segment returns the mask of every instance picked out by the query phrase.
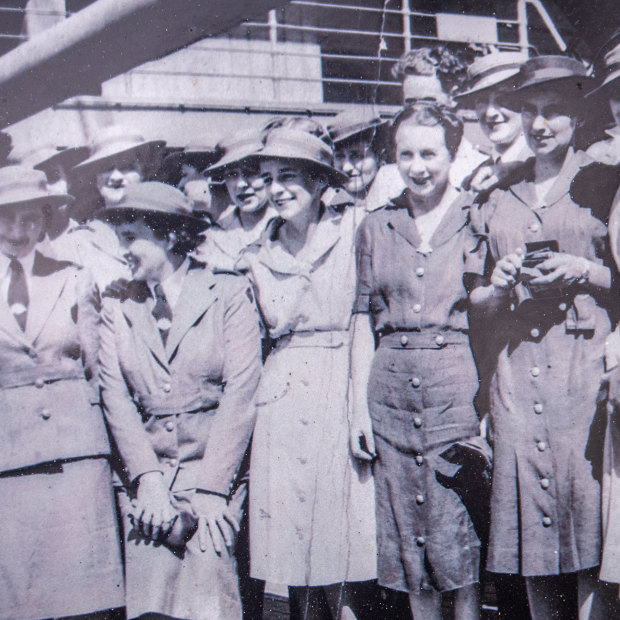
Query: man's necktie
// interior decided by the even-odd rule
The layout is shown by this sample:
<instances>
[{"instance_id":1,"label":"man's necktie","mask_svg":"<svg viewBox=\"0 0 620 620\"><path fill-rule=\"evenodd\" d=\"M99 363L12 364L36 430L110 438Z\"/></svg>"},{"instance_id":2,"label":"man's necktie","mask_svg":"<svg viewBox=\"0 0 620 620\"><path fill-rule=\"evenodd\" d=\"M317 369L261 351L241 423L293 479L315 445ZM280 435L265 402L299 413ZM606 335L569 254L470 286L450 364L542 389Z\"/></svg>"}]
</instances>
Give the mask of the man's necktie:
<instances>
[{"instance_id":1,"label":"man's necktie","mask_svg":"<svg viewBox=\"0 0 620 620\"><path fill-rule=\"evenodd\" d=\"M27 285L26 278L22 264L16 258L11 259L9 267L11 272L11 276L8 289L7 301L10 309L22 330L25 331L29 301L28 289Z\"/></svg>"},{"instance_id":2,"label":"man's necktie","mask_svg":"<svg viewBox=\"0 0 620 620\"><path fill-rule=\"evenodd\" d=\"M155 304L152 311L152 314L156 321L164 346L166 345L168 335L172 321L172 311L170 306L167 301L161 284L157 284L154 286Z\"/></svg>"}]
</instances>

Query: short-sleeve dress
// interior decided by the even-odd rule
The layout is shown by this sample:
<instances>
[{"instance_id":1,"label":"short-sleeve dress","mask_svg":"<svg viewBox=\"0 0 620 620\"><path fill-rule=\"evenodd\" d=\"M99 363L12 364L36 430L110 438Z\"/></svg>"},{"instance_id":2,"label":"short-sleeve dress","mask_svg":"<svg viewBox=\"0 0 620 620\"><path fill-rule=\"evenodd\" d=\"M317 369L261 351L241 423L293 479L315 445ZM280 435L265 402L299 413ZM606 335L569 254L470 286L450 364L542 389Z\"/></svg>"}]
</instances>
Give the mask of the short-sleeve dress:
<instances>
[{"instance_id":1,"label":"short-sleeve dress","mask_svg":"<svg viewBox=\"0 0 620 620\"><path fill-rule=\"evenodd\" d=\"M355 265L354 246L356 219L353 210L345 210L341 216L325 208L315 233L304 249L295 257L285 251L278 239L278 220L271 223L262 242L247 251L244 258L256 291L257 301L270 337L275 340L274 348L265 361L256 403L257 419L253 437L250 473L250 545L251 573L253 577L291 586L318 586L350 581L364 581L376 578L376 547L373 480L368 465L356 461L350 453L348 438L348 407L350 326L355 289Z\"/></svg>"},{"instance_id":2,"label":"short-sleeve dress","mask_svg":"<svg viewBox=\"0 0 620 620\"><path fill-rule=\"evenodd\" d=\"M422 590L448 591L478 582L480 543L470 516L457 491L438 481L442 475L449 479L451 464L440 455L454 443L478 435L479 422L472 402L478 386L476 370L468 338L467 294L463 275L468 272L482 274L485 250L467 226L472 195L449 188L456 196L430 241L432 252L423 247L414 217L410 217L406 192L379 210L367 215L360 227L357 244L358 284L355 313L370 313L379 344L372 363L368 389L368 401L378 457L374 466L378 539L378 583L390 588L418 594Z\"/></svg>"},{"instance_id":3,"label":"short-sleeve dress","mask_svg":"<svg viewBox=\"0 0 620 620\"><path fill-rule=\"evenodd\" d=\"M603 371L604 342L611 329L603 293L597 296L577 284L559 294L518 304L516 300L507 308L498 312L494 324L499 353L490 383L490 407L493 435L494 457L491 504L491 526L487 568L494 572L531 576L567 573L598 566L601 552L600 485L596 472L603 444L594 424L599 384ZM605 225L588 210L573 202L569 193L571 181L583 162L582 154L570 151L556 182L547 194L544 206L535 209L535 190L530 176L507 190L495 190L478 213L483 223L474 224L488 235L490 273L496 261L528 242L557 241L559 250L603 264L606 255L607 235Z\"/></svg>"}]
</instances>

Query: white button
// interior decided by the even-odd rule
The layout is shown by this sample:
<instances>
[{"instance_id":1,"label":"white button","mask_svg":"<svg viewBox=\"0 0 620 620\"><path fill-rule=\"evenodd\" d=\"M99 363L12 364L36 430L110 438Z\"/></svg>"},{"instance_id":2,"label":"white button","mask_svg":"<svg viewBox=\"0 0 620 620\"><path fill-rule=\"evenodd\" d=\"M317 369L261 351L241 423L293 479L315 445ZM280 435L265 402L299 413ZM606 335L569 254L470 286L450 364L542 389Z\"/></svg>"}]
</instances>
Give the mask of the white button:
<instances>
[{"instance_id":1,"label":"white button","mask_svg":"<svg viewBox=\"0 0 620 620\"><path fill-rule=\"evenodd\" d=\"M170 459L169 464L172 467L176 467L178 464L178 460L173 458L174 459Z\"/></svg>"},{"instance_id":2,"label":"white button","mask_svg":"<svg viewBox=\"0 0 620 620\"><path fill-rule=\"evenodd\" d=\"M533 377L538 377L540 374L540 369L537 367L533 367L530 372Z\"/></svg>"},{"instance_id":3,"label":"white button","mask_svg":"<svg viewBox=\"0 0 620 620\"><path fill-rule=\"evenodd\" d=\"M34 383L35 386L40 389L44 387L44 380L41 378L37 378Z\"/></svg>"},{"instance_id":4,"label":"white button","mask_svg":"<svg viewBox=\"0 0 620 620\"><path fill-rule=\"evenodd\" d=\"M416 502L418 505L422 505L424 503L425 499L423 495L422 494L418 494L415 498Z\"/></svg>"},{"instance_id":5,"label":"white button","mask_svg":"<svg viewBox=\"0 0 620 620\"><path fill-rule=\"evenodd\" d=\"M420 466L424 464L424 457L421 455L417 455L415 458L416 463L419 467Z\"/></svg>"},{"instance_id":6,"label":"white button","mask_svg":"<svg viewBox=\"0 0 620 620\"><path fill-rule=\"evenodd\" d=\"M169 383L165 383L162 387L162 388L165 393L169 393L171 390L171 386Z\"/></svg>"},{"instance_id":7,"label":"white button","mask_svg":"<svg viewBox=\"0 0 620 620\"><path fill-rule=\"evenodd\" d=\"M40 414L42 419L47 420L51 417L51 412L49 409L45 408L44 409L40 411L42 412Z\"/></svg>"},{"instance_id":8,"label":"white button","mask_svg":"<svg viewBox=\"0 0 620 620\"><path fill-rule=\"evenodd\" d=\"M402 346L406 346L407 345L409 340L407 336L403 335L400 339L400 342Z\"/></svg>"},{"instance_id":9,"label":"white button","mask_svg":"<svg viewBox=\"0 0 620 620\"><path fill-rule=\"evenodd\" d=\"M412 383L413 387L420 387L421 383L421 380L417 377L413 377L411 380L411 385Z\"/></svg>"},{"instance_id":10,"label":"white button","mask_svg":"<svg viewBox=\"0 0 620 620\"><path fill-rule=\"evenodd\" d=\"M423 276L425 272L424 268L420 267L419 266L416 270L416 274L418 277L422 277Z\"/></svg>"},{"instance_id":11,"label":"white button","mask_svg":"<svg viewBox=\"0 0 620 620\"><path fill-rule=\"evenodd\" d=\"M543 526L546 527L550 527L552 524L552 520L550 517L546 516L545 516L542 521Z\"/></svg>"},{"instance_id":12,"label":"white button","mask_svg":"<svg viewBox=\"0 0 620 620\"><path fill-rule=\"evenodd\" d=\"M166 430L166 431L171 432L173 431L175 427L174 422L170 421L167 421L164 426Z\"/></svg>"},{"instance_id":13,"label":"white button","mask_svg":"<svg viewBox=\"0 0 620 620\"><path fill-rule=\"evenodd\" d=\"M425 538L423 536L420 536L416 537L416 544L421 547L424 546L425 542Z\"/></svg>"},{"instance_id":14,"label":"white button","mask_svg":"<svg viewBox=\"0 0 620 620\"><path fill-rule=\"evenodd\" d=\"M537 448L540 452L544 452L546 449L546 443L543 441L539 441L537 444Z\"/></svg>"},{"instance_id":15,"label":"white button","mask_svg":"<svg viewBox=\"0 0 620 620\"><path fill-rule=\"evenodd\" d=\"M565 311L567 310L567 304L563 302L559 304L559 310L564 312Z\"/></svg>"},{"instance_id":16,"label":"white button","mask_svg":"<svg viewBox=\"0 0 620 620\"><path fill-rule=\"evenodd\" d=\"M420 304L414 304L412 309L414 313L420 313L422 308Z\"/></svg>"},{"instance_id":17,"label":"white button","mask_svg":"<svg viewBox=\"0 0 620 620\"><path fill-rule=\"evenodd\" d=\"M423 422L421 418L419 417L414 417L413 421L414 427L419 428L422 426Z\"/></svg>"},{"instance_id":18,"label":"white button","mask_svg":"<svg viewBox=\"0 0 620 620\"><path fill-rule=\"evenodd\" d=\"M542 403L535 403L534 406L534 412L537 414L542 414L544 409Z\"/></svg>"},{"instance_id":19,"label":"white button","mask_svg":"<svg viewBox=\"0 0 620 620\"><path fill-rule=\"evenodd\" d=\"M530 231L534 232L538 232L540 230L540 226L538 223L534 223L529 226Z\"/></svg>"},{"instance_id":20,"label":"white button","mask_svg":"<svg viewBox=\"0 0 620 620\"><path fill-rule=\"evenodd\" d=\"M536 328L533 328L530 332L531 337L534 338L538 338L540 335L540 330Z\"/></svg>"},{"instance_id":21,"label":"white button","mask_svg":"<svg viewBox=\"0 0 620 620\"><path fill-rule=\"evenodd\" d=\"M542 478L540 482L542 489L546 490L549 488L550 484L550 483L549 479L545 478Z\"/></svg>"},{"instance_id":22,"label":"white button","mask_svg":"<svg viewBox=\"0 0 620 620\"><path fill-rule=\"evenodd\" d=\"M439 346L443 345L445 341L445 338L441 335L437 335L435 338L435 343Z\"/></svg>"}]
</instances>

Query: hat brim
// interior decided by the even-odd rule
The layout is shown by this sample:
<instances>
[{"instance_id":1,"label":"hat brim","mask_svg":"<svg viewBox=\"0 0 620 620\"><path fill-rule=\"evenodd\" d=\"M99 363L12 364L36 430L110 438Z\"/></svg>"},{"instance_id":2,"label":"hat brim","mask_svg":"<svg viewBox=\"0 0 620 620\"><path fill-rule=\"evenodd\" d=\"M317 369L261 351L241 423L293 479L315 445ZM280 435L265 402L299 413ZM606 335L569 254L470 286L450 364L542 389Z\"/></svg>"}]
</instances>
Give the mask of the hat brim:
<instances>
[{"instance_id":1,"label":"hat brim","mask_svg":"<svg viewBox=\"0 0 620 620\"><path fill-rule=\"evenodd\" d=\"M82 147L73 147L62 150L33 166L36 169L43 171L57 165L62 167L67 171L69 171L87 158L89 151L88 147L84 146Z\"/></svg>"},{"instance_id":2,"label":"hat brim","mask_svg":"<svg viewBox=\"0 0 620 620\"><path fill-rule=\"evenodd\" d=\"M164 158L163 165L173 167L179 167L183 164L191 165L199 171L201 172L217 161L219 155L214 151L189 151L179 150L168 155Z\"/></svg>"},{"instance_id":3,"label":"hat brim","mask_svg":"<svg viewBox=\"0 0 620 620\"><path fill-rule=\"evenodd\" d=\"M47 196L40 196L19 200L12 200L5 202L0 202L0 210L10 207L24 207L28 205L33 205L43 207L47 206L53 209L57 209L64 205L74 202L74 197L67 194L52 194Z\"/></svg>"},{"instance_id":4,"label":"hat brim","mask_svg":"<svg viewBox=\"0 0 620 620\"><path fill-rule=\"evenodd\" d=\"M609 74L600 85L595 88L585 95L588 97L602 95L608 90L610 85L620 79L620 69L617 69Z\"/></svg>"},{"instance_id":5,"label":"hat brim","mask_svg":"<svg viewBox=\"0 0 620 620\"><path fill-rule=\"evenodd\" d=\"M117 162L130 160L134 158L139 158L143 153L158 149L162 149L165 145L165 141L148 141L123 150L103 155L94 155L83 161L73 167L73 172L81 174L94 174L112 168Z\"/></svg>"},{"instance_id":6,"label":"hat brim","mask_svg":"<svg viewBox=\"0 0 620 620\"><path fill-rule=\"evenodd\" d=\"M96 213L96 217L101 220L113 225L117 225L127 221L127 216L131 214L138 216L147 214L168 224L171 230L182 228L187 228L197 233L205 230L209 227L209 223L193 215L167 212L154 209L147 209L134 206L129 205L121 207L106 207L100 210Z\"/></svg>"},{"instance_id":7,"label":"hat brim","mask_svg":"<svg viewBox=\"0 0 620 620\"><path fill-rule=\"evenodd\" d=\"M584 76L567 76L569 77L532 79L521 85L516 85L512 89L502 93L500 98L505 102L520 101L538 92L542 89L557 90L578 100L584 97L584 90L587 91L590 86L591 78Z\"/></svg>"},{"instance_id":8,"label":"hat brim","mask_svg":"<svg viewBox=\"0 0 620 620\"><path fill-rule=\"evenodd\" d=\"M332 136L334 144L338 144L350 142L355 138L362 139L368 136L374 140L378 134L384 131L389 124L387 120L384 121L370 124L365 124L355 127L353 127L339 134L335 137Z\"/></svg>"},{"instance_id":9,"label":"hat brim","mask_svg":"<svg viewBox=\"0 0 620 620\"><path fill-rule=\"evenodd\" d=\"M338 187L345 185L349 179L346 174L327 164L318 160L312 159L308 157L294 156L284 152L277 147L271 147L268 144L261 152L251 156L260 161L262 159L276 159L291 160L299 163L303 165L310 165L326 175L331 186Z\"/></svg>"},{"instance_id":10,"label":"hat brim","mask_svg":"<svg viewBox=\"0 0 620 620\"><path fill-rule=\"evenodd\" d=\"M227 169L240 165L244 162L253 161L255 154L251 153L243 156L243 157L232 156L228 157L225 155L218 161L214 164L208 167L203 171L206 176L218 177L224 174Z\"/></svg>"}]
</instances>

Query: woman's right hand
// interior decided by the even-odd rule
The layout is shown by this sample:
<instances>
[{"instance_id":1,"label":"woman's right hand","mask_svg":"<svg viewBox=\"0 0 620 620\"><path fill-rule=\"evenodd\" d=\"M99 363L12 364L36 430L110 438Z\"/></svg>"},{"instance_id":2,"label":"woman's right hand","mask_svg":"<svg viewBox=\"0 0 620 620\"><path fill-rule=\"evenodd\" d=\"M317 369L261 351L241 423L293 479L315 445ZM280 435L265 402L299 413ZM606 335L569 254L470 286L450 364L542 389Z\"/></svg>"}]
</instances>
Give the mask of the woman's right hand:
<instances>
[{"instance_id":1,"label":"woman's right hand","mask_svg":"<svg viewBox=\"0 0 620 620\"><path fill-rule=\"evenodd\" d=\"M351 415L351 420L349 424L349 431L350 449L353 456L361 460L367 461L371 461L376 457L374 439L370 417L367 412L363 415L355 414Z\"/></svg>"},{"instance_id":2,"label":"woman's right hand","mask_svg":"<svg viewBox=\"0 0 620 620\"><path fill-rule=\"evenodd\" d=\"M137 497L135 501L133 519L134 526L140 530L145 537L157 541L166 537L173 527L177 514L170 502L169 492L164 483L162 474L157 471L143 473L139 479Z\"/></svg>"},{"instance_id":3,"label":"woman's right hand","mask_svg":"<svg viewBox=\"0 0 620 620\"><path fill-rule=\"evenodd\" d=\"M491 284L497 289L508 290L516 285L523 259L523 251L519 248L516 252L505 256L497 262L491 277Z\"/></svg>"}]
</instances>

